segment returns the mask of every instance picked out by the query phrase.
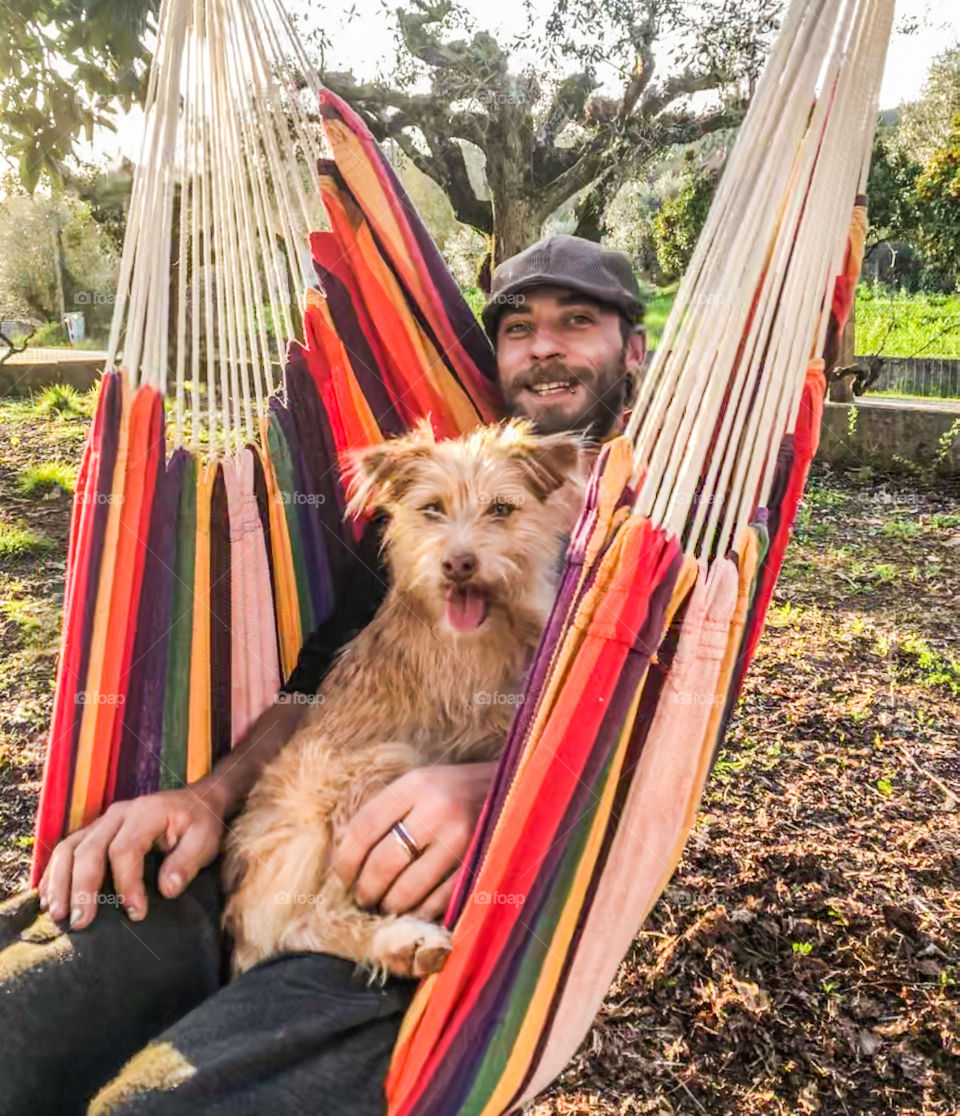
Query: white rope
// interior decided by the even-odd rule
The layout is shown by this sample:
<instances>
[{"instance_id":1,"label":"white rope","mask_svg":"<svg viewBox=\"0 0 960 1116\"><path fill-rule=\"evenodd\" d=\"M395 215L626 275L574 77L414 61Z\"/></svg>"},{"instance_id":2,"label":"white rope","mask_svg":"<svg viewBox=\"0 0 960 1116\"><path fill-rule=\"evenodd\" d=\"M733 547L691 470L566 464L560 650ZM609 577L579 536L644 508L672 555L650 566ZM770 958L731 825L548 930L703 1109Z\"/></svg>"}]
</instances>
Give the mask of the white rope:
<instances>
[{"instance_id":1,"label":"white rope","mask_svg":"<svg viewBox=\"0 0 960 1116\"><path fill-rule=\"evenodd\" d=\"M852 205L864 179L893 8L892 0L793 0L740 132L626 431L635 445L635 481L645 472L633 508L684 540L685 552L701 558L724 554L769 495L781 437L793 429L809 359L823 350L835 278L842 267Z\"/></svg>"},{"instance_id":2,"label":"white rope","mask_svg":"<svg viewBox=\"0 0 960 1116\"><path fill-rule=\"evenodd\" d=\"M321 86L278 0L162 0L156 56L149 77L142 146L135 175L110 337L108 366L123 368L132 385L148 384L175 399L172 443L221 457L259 440L259 421L277 384L289 342L294 338L307 288L316 285L308 250L310 229L318 227L322 211L315 165L325 146L302 97L317 97ZM170 282L174 244L179 274Z\"/></svg>"}]
</instances>

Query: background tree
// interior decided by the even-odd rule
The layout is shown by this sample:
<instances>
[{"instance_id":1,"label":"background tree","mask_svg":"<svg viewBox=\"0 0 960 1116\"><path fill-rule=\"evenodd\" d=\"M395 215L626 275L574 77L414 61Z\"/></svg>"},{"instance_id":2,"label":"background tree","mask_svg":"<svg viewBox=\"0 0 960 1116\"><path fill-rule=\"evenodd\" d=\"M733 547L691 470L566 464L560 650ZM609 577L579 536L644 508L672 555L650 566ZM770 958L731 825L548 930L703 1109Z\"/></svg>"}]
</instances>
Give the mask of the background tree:
<instances>
[{"instance_id":1,"label":"background tree","mask_svg":"<svg viewBox=\"0 0 960 1116\"><path fill-rule=\"evenodd\" d=\"M957 43L933 59L919 99L900 106L896 143L911 161L926 165L937 150L946 146L952 119L960 110L960 43Z\"/></svg>"},{"instance_id":2,"label":"background tree","mask_svg":"<svg viewBox=\"0 0 960 1116\"><path fill-rule=\"evenodd\" d=\"M38 325L61 318L61 292L66 311L84 311L89 332L97 333L107 328L112 310L116 251L109 237L103 233L91 216L90 207L78 198L68 195L54 197L37 193L31 197L23 193L9 195L0 202L0 319L12 319Z\"/></svg>"},{"instance_id":3,"label":"background tree","mask_svg":"<svg viewBox=\"0 0 960 1116\"><path fill-rule=\"evenodd\" d=\"M61 182L76 141L83 134L91 141L95 125L112 128L116 108L127 109L144 95L149 53L144 42L154 23L160 0L22 0L4 7L5 30L0 37L0 149L16 164L23 187L32 193L44 172L54 184Z\"/></svg>"},{"instance_id":4,"label":"background tree","mask_svg":"<svg viewBox=\"0 0 960 1116\"><path fill-rule=\"evenodd\" d=\"M935 151L916 180L916 198L921 220L919 238L921 246L933 266L940 272L945 285L957 286L960 275L960 110L954 115L943 145Z\"/></svg>"},{"instance_id":5,"label":"background tree","mask_svg":"<svg viewBox=\"0 0 960 1116\"><path fill-rule=\"evenodd\" d=\"M692 153L687 154L681 187L672 195L664 200L654 220L654 236L657 258L662 275L669 281L679 279L687 267L707 216L718 178L718 174L697 166Z\"/></svg>"},{"instance_id":6,"label":"background tree","mask_svg":"<svg viewBox=\"0 0 960 1116\"><path fill-rule=\"evenodd\" d=\"M360 83L353 75L324 68L323 80L359 111L379 140L393 139L415 165L444 188L458 220L491 237L495 262L536 240L546 219L565 203L575 200L575 232L597 238L604 230L603 214L622 184L660 152L740 122L780 13L780 0L699 0L614 0L599 7L594 0L557 0L542 29L535 28L533 13L519 42L502 45L487 31L477 30L457 0L417 0L409 7L397 9L397 66L387 78ZM545 59L542 68L511 71L511 56L520 44ZM478 184L464 153L470 146L482 152L484 181ZM602 62L620 74L611 96L597 75ZM683 45L668 49L666 37Z\"/></svg>"}]
</instances>

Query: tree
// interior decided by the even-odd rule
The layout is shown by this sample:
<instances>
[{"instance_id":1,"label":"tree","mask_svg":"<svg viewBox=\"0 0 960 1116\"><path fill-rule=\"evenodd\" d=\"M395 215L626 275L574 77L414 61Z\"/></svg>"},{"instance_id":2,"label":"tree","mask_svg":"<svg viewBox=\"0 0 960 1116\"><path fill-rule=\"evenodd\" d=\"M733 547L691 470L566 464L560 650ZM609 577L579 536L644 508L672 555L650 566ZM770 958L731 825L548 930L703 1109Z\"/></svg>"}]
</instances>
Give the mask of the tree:
<instances>
[{"instance_id":1,"label":"tree","mask_svg":"<svg viewBox=\"0 0 960 1116\"><path fill-rule=\"evenodd\" d=\"M899 112L899 126L897 134L897 144L912 162L927 164L936 151L946 144L952 119L960 110L960 42L936 57L932 62L920 96L917 101L902 105Z\"/></svg>"},{"instance_id":2,"label":"tree","mask_svg":"<svg viewBox=\"0 0 960 1116\"><path fill-rule=\"evenodd\" d=\"M953 118L943 146L936 150L916 180L916 197L921 219L919 238L923 251L948 282L956 285L960 276L960 111Z\"/></svg>"},{"instance_id":3,"label":"tree","mask_svg":"<svg viewBox=\"0 0 960 1116\"><path fill-rule=\"evenodd\" d=\"M718 178L716 174L697 167L691 155L685 162L685 173L680 189L664 200L654 220L654 235L657 257L661 272L668 280L679 279L686 269L707 216Z\"/></svg>"},{"instance_id":4,"label":"tree","mask_svg":"<svg viewBox=\"0 0 960 1116\"><path fill-rule=\"evenodd\" d=\"M603 212L622 184L660 152L740 122L780 12L780 0L613 0L601 6L593 0L556 0L542 31L537 35L532 16L521 45L535 44L546 64L541 71L510 71L513 44L500 44L490 33L475 28L456 0L415 0L411 7L397 9L398 65L388 79L360 83L351 74L323 68L324 82L354 105L381 143L392 138L421 171L435 180L449 197L458 220L491 237L494 262L512 254L538 238L544 221L564 203L576 199L576 233L597 238L604 231ZM486 191L477 189L464 152L471 146L483 154ZM658 74L665 32L685 46L675 49L664 77ZM614 96L606 96L597 73L601 63L620 74ZM471 37L452 37L464 27Z\"/></svg>"},{"instance_id":5,"label":"tree","mask_svg":"<svg viewBox=\"0 0 960 1116\"><path fill-rule=\"evenodd\" d=\"M36 324L59 319L61 287L66 310L83 310L91 327L105 329L112 310L116 253L110 240L93 221L87 204L69 195L59 197L43 196L38 192L33 196L15 194L4 199L0 205L0 319L24 320Z\"/></svg>"},{"instance_id":6,"label":"tree","mask_svg":"<svg viewBox=\"0 0 960 1116\"><path fill-rule=\"evenodd\" d=\"M83 134L91 141L95 125L113 128L112 118L117 107L127 109L144 95L149 52L144 41L154 24L160 0L18 0L17 6L7 5L5 11L17 24L0 38L0 148L17 163L21 183L31 194L44 173L54 185L61 183L76 140Z\"/></svg>"}]
</instances>

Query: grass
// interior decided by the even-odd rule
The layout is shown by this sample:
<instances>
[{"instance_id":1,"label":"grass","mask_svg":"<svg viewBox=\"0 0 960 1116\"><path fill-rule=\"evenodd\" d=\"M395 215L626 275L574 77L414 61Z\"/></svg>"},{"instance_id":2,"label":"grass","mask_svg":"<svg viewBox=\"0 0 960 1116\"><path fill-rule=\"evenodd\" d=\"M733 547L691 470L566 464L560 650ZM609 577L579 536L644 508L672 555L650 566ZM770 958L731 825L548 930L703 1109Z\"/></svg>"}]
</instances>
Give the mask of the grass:
<instances>
[{"instance_id":1,"label":"grass","mask_svg":"<svg viewBox=\"0 0 960 1116\"><path fill-rule=\"evenodd\" d=\"M82 393L70 385L53 384L31 400L31 405L34 413L40 416L89 417L92 413L95 392Z\"/></svg>"},{"instance_id":2,"label":"grass","mask_svg":"<svg viewBox=\"0 0 960 1116\"><path fill-rule=\"evenodd\" d=\"M960 358L960 294L892 292L883 287L862 284L857 287L856 304L856 352L861 355L872 354L880 350L883 355L891 357L933 357Z\"/></svg>"},{"instance_id":3,"label":"grass","mask_svg":"<svg viewBox=\"0 0 960 1116\"><path fill-rule=\"evenodd\" d=\"M64 493L73 494L77 473L77 467L63 462L50 462L28 467L20 472L17 483L19 492L26 496L43 496L57 488L61 489Z\"/></svg>"},{"instance_id":4,"label":"grass","mask_svg":"<svg viewBox=\"0 0 960 1116\"><path fill-rule=\"evenodd\" d=\"M36 535L32 530L4 524L0 524L0 559L11 560L45 553L53 547L53 542L49 539Z\"/></svg>"}]
</instances>

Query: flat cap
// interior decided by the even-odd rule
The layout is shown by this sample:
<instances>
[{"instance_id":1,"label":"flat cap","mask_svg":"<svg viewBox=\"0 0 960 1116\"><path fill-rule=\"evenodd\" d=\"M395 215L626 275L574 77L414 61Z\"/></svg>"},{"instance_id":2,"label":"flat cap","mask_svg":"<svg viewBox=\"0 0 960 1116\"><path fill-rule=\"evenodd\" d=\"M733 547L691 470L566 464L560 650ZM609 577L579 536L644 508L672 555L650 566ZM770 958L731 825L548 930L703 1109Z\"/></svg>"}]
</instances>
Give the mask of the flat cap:
<instances>
[{"instance_id":1,"label":"flat cap","mask_svg":"<svg viewBox=\"0 0 960 1116\"><path fill-rule=\"evenodd\" d=\"M567 234L557 234L540 241L501 263L493 272L490 292L482 313L484 327L491 338L495 341L499 318L504 311L518 301L515 296L535 286L549 285L567 288L618 309L631 322L639 322L643 309L638 285L628 256L621 251L604 248L595 242Z\"/></svg>"}]
</instances>

